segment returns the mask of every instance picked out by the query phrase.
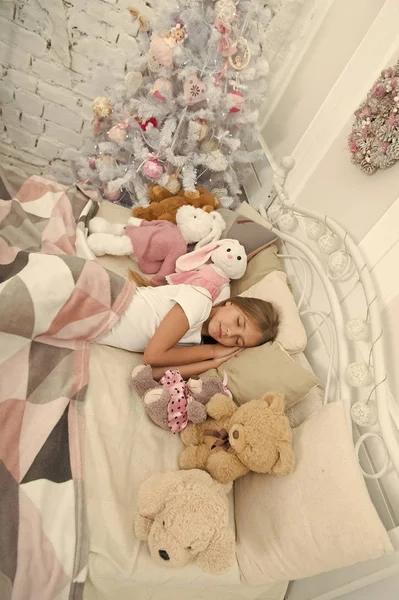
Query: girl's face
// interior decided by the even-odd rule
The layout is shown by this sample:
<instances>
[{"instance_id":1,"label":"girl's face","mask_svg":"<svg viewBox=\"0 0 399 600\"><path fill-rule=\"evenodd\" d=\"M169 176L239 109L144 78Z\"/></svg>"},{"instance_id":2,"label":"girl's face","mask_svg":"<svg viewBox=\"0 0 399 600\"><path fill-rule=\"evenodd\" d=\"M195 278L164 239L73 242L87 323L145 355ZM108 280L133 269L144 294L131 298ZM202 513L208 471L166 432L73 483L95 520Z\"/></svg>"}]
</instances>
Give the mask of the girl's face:
<instances>
[{"instance_id":1,"label":"girl's face","mask_svg":"<svg viewBox=\"0 0 399 600\"><path fill-rule=\"evenodd\" d=\"M212 311L208 324L208 335L222 345L231 347L235 346L242 347L253 347L258 345L261 341L262 335L258 327L254 321L248 317L236 306L229 301L223 306L215 307Z\"/></svg>"}]
</instances>

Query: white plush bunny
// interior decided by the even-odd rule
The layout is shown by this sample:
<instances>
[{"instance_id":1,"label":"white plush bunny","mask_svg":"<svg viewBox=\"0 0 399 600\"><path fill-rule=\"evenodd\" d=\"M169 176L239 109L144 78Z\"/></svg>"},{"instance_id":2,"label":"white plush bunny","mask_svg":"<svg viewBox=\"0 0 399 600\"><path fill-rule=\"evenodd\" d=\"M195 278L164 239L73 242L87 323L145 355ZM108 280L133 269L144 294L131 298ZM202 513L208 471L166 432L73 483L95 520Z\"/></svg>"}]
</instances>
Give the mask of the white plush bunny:
<instances>
[{"instance_id":1,"label":"white plush bunny","mask_svg":"<svg viewBox=\"0 0 399 600\"><path fill-rule=\"evenodd\" d=\"M162 285L166 283L165 276L175 272L176 260L187 253L188 244L196 243L196 248L210 241L215 241L219 239L226 225L220 214L216 212L208 213L201 209L190 206L181 206L177 212L176 217L176 225L168 221L147 221L131 217L127 226L120 224L112 224L104 219L97 217L93 218L89 224L90 235L87 242L90 248L97 257L105 254L118 255L129 255L134 253L142 272L148 274L155 274L151 281L155 285Z\"/></svg>"},{"instance_id":2,"label":"white plush bunny","mask_svg":"<svg viewBox=\"0 0 399 600\"><path fill-rule=\"evenodd\" d=\"M207 245L181 257L176 262L176 273L167 276L166 280L171 284L187 284L203 287L210 292L214 304L230 298L230 287L229 283L231 279L238 279L244 275L247 265L247 258L244 247L235 239L224 239Z\"/></svg>"},{"instance_id":3,"label":"white plush bunny","mask_svg":"<svg viewBox=\"0 0 399 600\"><path fill-rule=\"evenodd\" d=\"M225 222L221 215L215 211L209 214L202 209L187 205L179 208L176 215L176 223L171 230L177 226L187 245L196 243L195 249L201 247L220 238L226 226ZM105 254L116 255L129 255L134 253L132 236L127 235L126 224L113 224L100 217L94 217L89 224L89 230L92 235L88 238L88 245L96 256L101 256ZM127 226L139 227L147 222L131 216L128 221ZM153 226L160 221L152 222Z\"/></svg>"}]
</instances>

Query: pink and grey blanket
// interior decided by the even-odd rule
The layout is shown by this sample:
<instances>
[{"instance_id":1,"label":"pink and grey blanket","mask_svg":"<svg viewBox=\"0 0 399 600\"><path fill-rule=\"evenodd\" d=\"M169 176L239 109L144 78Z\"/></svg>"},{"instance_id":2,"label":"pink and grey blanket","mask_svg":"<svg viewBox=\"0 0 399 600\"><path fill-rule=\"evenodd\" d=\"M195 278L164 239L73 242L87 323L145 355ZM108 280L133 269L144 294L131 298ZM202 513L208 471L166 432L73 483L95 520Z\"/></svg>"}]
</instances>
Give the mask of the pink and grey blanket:
<instances>
[{"instance_id":1,"label":"pink and grey blanket","mask_svg":"<svg viewBox=\"0 0 399 600\"><path fill-rule=\"evenodd\" d=\"M0 201L0 594L1 600L79 600L82 596L87 567L88 544L83 491L83 445L84 423L83 402L88 383L88 365L89 341L106 333L123 313L134 293L134 285L89 259L84 241L85 222L98 208L97 203L81 192L38 177L30 177L14 198Z\"/></svg>"}]
</instances>

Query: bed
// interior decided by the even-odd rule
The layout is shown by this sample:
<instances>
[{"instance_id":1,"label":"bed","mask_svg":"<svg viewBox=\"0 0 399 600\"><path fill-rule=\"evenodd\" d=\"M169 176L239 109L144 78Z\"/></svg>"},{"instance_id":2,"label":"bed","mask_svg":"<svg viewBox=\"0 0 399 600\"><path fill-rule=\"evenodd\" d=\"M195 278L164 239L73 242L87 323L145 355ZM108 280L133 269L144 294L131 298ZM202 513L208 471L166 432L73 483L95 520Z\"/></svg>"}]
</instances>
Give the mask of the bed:
<instances>
[{"instance_id":1,"label":"bed","mask_svg":"<svg viewBox=\"0 0 399 600\"><path fill-rule=\"evenodd\" d=\"M282 600L289 581L362 562L366 571L381 559L397 563L398 536L399 460L397 407L389 395L386 379L378 304L367 267L347 233L330 219L291 205L284 191L285 169L277 166L264 144L265 156L274 169L274 200L270 207L259 206L257 212L249 205L241 206L242 213L276 232L281 240L278 251L306 328L308 344L305 352L297 351L287 361L306 370L308 378L317 378L319 385L309 384L289 415L294 429L294 445L298 458L295 477L276 480L251 474L236 482L234 494L230 494L230 521L236 532L237 552L235 565L225 574L217 577L205 574L193 566L175 572L152 564L145 544L137 542L132 533L132 522L136 511L138 486L151 474L176 469L180 445L179 439L157 428L147 419L140 399L134 395L130 383L130 371L141 362L141 356L92 343L88 365L89 377L83 408L85 435L82 444L84 493L89 537L88 568L79 569L78 585L67 587L56 597L93 600L200 599L214 593L221 599ZM346 302L351 279L357 273L361 283L355 290L364 293L366 310L371 322L371 341L358 342L359 352L372 360L375 386L356 388L347 384L347 366L355 360L354 345L344 335L346 320L358 316L358 297ZM352 260L350 273L339 279L315 246L304 234L310 219L323 223L338 236ZM351 406L360 399L366 388L378 408L378 423L365 428L352 424ZM125 278L130 259L107 257L99 259L100 265ZM98 214L114 222L125 222L127 209L102 202ZM79 237L80 255L85 256L84 237L87 221L83 220ZM289 218L281 219L282 213L298 220L295 232L286 230ZM342 495L342 489L350 489L350 496ZM362 474L357 465L358 455L361 461Z\"/></svg>"}]
</instances>

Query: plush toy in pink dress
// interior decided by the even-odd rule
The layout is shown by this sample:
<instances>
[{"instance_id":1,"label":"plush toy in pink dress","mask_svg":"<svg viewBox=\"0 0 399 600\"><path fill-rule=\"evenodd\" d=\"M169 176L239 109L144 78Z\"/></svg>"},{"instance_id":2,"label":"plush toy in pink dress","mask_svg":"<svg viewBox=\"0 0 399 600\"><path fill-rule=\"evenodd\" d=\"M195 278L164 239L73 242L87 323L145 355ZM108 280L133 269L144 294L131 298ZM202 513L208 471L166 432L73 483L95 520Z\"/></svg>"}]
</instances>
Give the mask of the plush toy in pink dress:
<instances>
[{"instance_id":1,"label":"plush toy in pink dress","mask_svg":"<svg viewBox=\"0 0 399 600\"><path fill-rule=\"evenodd\" d=\"M166 277L167 282L173 285L180 284L186 284L202 287L210 293L214 304L230 298L230 287L229 283L231 279L239 279L244 275L247 265L247 256L244 248L237 240L229 239L224 239L206 245L190 253L180 257L176 263L176 272Z\"/></svg>"}]
</instances>

